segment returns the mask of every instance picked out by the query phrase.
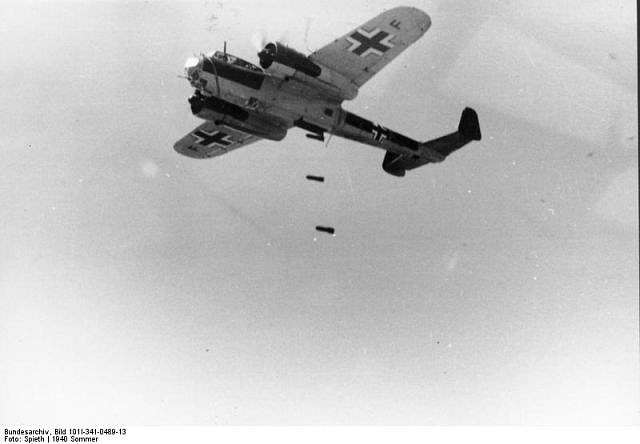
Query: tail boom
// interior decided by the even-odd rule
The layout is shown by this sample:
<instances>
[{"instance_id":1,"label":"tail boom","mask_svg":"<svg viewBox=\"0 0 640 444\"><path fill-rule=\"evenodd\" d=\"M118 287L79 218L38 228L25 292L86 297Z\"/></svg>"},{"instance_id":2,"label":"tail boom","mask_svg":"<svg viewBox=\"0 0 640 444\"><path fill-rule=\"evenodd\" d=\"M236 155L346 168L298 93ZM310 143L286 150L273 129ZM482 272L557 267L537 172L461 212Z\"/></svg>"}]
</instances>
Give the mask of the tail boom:
<instances>
[{"instance_id":1,"label":"tail boom","mask_svg":"<svg viewBox=\"0 0 640 444\"><path fill-rule=\"evenodd\" d=\"M400 177L404 176L407 170L411 170L427 164L441 162L452 153L461 148L472 141L477 141L481 140L481 133L477 114L472 108L465 108L461 116L457 131L435 139L419 144L419 155L408 157L405 154L388 151L383 161L383 170L392 175Z\"/></svg>"},{"instance_id":2,"label":"tail boom","mask_svg":"<svg viewBox=\"0 0 640 444\"><path fill-rule=\"evenodd\" d=\"M421 143L347 111L342 111L338 125L330 131L335 135L387 150L382 166L384 171L392 175L400 177L404 176L407 171L429 163L441 162L450 154L472 141L481 139L481 133L477 114L472 108L464 108L457 131L433 140Z\"/></svg>"}]
</instances>

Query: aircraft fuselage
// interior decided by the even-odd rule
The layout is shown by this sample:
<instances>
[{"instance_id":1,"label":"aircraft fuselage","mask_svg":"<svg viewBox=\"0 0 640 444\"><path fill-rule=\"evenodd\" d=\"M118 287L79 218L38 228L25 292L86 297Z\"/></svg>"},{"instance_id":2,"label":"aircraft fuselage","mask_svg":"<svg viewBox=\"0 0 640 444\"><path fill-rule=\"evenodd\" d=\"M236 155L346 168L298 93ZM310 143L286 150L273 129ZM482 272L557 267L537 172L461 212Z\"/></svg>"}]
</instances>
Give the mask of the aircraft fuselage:
<instances>
[{"instance_id":1,"label":"aircraft fuselage","mask_svg":"<svg viewBox=\"0 0 640 444\"><path fill-rule=\"evenodd\" d=\"M201 159L219 156L264 138L272 140L281 140L293 126L303 129L309 138L322 141L327 133L386 150L381 168L393 176L404 176L405 172L433 162L443 161L447 156L474 140L482 140L477 113L472 108L465 108L461 115L457 130L435 139L419 142L343 109L341 104L346 100L353 100L362 86L422 36L431 27L431 19L425 12L413 7L398 7L388 9L308 55L303 54L279 42L269 42L258 52L259 66L229 54L225 50L188 59L185 67L186 77L197 92L189 99L193 113L206 121L173 144L176 151L186 156Z\"/></svg>"},{"instance_id":2,"label":"aircraft fuselage","mask_svg":"<svg viewBox=\"0 0 640 444\"><path fill-rule=\"evenodd\" d=\"M323 140L325 132L398 153L412 155L418 151L420 143L343 109L340 98L328 99L326 92L309 81L309 76L296 70L287 76L265 72L256 67L249 69L212 57L202 56L197 70L186 70L190 81L197 94L190 100L195 115L206 120L213 120L273 140L282 140L287 129L297 126L308 131L310 138ZM217 101L217 107L197 107L196 113L193 105L193 101ZM243 121L241 109L249 114Z\"/></svg>"}]
</instances>

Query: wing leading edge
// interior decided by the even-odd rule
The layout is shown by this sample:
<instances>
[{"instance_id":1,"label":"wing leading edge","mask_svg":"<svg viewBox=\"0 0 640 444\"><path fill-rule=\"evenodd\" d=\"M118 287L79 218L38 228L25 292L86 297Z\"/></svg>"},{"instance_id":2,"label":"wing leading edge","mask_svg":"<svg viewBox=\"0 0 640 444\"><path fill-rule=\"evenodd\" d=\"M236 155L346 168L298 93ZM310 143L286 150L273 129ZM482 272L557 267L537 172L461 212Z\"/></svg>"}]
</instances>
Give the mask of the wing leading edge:
<instances>
[{"instance_id":1,"label":"wing leading edge","mask_svg":"<svg viewBox=\"0 0 640 444\"><path fill-rule=\"evenodd\" d=\"M384 12L357 28L318 50L309 56L311 60L341 74L358 87L364 84L402 52L421 37L429 28L431 24L430 17L420 9L409 7L397 7Z\"/></svg>"}]
</instances>

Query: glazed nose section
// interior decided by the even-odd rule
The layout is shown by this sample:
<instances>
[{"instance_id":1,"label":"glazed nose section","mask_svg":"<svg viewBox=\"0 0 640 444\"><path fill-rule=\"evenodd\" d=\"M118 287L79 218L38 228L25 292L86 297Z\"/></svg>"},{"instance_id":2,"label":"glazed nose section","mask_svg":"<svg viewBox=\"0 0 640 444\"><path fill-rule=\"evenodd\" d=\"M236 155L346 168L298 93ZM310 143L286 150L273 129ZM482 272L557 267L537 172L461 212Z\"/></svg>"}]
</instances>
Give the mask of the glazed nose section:
<instances>
[{"instance_id":1,"label":"glazed nose section","mask_svg":"<svg viewBox=\"0 0 640 444\"><path fill-rule=\"evenodd\" d=\"M199 64L200 62L200 58L195 56L192 56L187 59L185 63L185 70L188 70L192 68L196 68Z\"/></svg>"},{"instance_id":2,"label":"glazed nose section","mask_svg":"<svg viewBox=\"0 0 640 444\"><path fill-rule=\"evenodd\" d=\"M194 79L194 73L197 73L198 70L201 62L200 58L193 56L195 57L190 57L186 60L184 68L186 76L191 80Z\"/></svg>"}]
</instances>

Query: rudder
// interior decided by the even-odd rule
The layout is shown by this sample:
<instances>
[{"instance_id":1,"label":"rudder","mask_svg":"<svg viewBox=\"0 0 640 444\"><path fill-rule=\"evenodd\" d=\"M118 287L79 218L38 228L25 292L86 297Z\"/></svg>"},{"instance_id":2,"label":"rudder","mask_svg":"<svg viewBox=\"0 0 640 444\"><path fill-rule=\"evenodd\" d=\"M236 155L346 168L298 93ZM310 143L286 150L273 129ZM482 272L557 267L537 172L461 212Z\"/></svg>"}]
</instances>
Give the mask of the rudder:
<instances>
[{"instance_id":1,"label":"rudder","mask_svg":"<svg viewBox=\"0 0 640 444\"><path fill-rule=\"evenodd\" d=\"M481 140L481 134L479 122L477 112L471 108L468 107L463 110L458 128L458 132L462 134L465 138L478 141Z\"/></svg>"}]
</instances>

